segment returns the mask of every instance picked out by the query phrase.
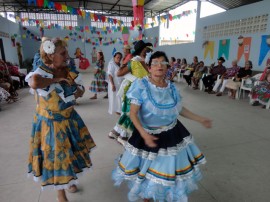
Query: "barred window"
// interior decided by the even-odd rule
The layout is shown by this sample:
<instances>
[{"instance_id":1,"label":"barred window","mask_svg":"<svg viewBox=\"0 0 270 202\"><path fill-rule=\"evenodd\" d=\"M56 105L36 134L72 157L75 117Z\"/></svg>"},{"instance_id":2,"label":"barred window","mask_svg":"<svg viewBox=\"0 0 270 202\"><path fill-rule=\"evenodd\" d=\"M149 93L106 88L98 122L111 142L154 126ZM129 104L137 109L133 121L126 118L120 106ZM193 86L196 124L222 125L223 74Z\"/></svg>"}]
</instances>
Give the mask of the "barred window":
<instances>
[{"instance_id":1,"label":"barred window","mask_svg":"<svg viewBox=\"0 0 270 202\"><path fill-rule=\"evenodd\" d=\"M26 18L29 20L27 21L23 21L22 24L24 26L36 26L35 20L41 20L43 21L45 26L48 26L52 24L57 24L60 26L72 26L74 27L78 25L77 18L77 16L76 15L64 14L58 14L40 13L21 13L21 18Z\"/></svg>"}]
</instances>

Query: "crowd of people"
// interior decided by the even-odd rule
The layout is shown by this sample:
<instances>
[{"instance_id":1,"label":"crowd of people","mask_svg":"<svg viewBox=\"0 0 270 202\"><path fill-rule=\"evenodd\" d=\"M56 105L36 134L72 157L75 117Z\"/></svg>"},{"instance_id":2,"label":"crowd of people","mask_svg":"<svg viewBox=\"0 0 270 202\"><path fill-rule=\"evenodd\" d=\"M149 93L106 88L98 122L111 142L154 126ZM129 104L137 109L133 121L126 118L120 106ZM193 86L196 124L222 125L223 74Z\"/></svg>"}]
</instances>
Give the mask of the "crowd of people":
<instances>
[{"instance_id":1,"label":"crowd of people","mask_svg":"<svg viewBox=\"0 0 270 202\"><path fill-rule=\"evenodd\" d=\"M13 64L10 62L5 62L4 60L0 60L0 103L12 103L18 101L19 99L17 90L24 87L28 86L27 82L24 81L26 75L20 72L19 73L19 68L17 65Z\"/></svg>"},{"instance_id":2,"label":"crowd of people","mask_svg":"<svg viewBox=\"0 0 270 202\"><path fill-rule=\"evenodd\" d=\"M217 96L222 96L226 88L229 94L229 98L235 99L237 95L236 95L242 85L251 89L249 96L251 105L256 106L261 105L264 109L270 102L270 87L268 83L268 75L270 71L270 64L266 66L265 70L261 73L254 75L252 70L253 66L252 61L249 60L245 62L245 66L243 67L238 66L238 60L232 60L231 67L227 68L223 65L226 60L222 57L217 59L218 63L216 66L214 62L210 67L205 66L203 61L198 62L197 56L195 56L192 63L188 65L185 58L176 61L174 57L171 57L171 61L169 64L169 68L167 74L167 80L173 81L177 74L183 75L183 77L188 85L188 86L193 87L194 90L199 89L199 85L200 79L203 83L204 87L204 91L210 94L214 94Z\"/></svg>"}]
</instances>

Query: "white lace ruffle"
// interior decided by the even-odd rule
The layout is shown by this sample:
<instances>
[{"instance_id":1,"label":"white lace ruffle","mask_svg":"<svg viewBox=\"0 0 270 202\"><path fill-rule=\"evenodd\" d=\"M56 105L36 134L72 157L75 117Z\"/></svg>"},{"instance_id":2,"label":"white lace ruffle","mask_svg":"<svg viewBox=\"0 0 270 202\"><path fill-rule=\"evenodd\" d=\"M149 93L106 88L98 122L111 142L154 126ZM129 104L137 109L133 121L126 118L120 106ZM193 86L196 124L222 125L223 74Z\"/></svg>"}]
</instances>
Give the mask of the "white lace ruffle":
<instances>
[{"instance_id":1,"label":"white lace ruffle","mask_svg":"<svg viewBox=\"0 0 270 202\"><path fill-rule=\"evenodd\" d=\"M202 161L198 164L193 166L193 170L186 174L181 175L177 175L175 181L170 181L155 177L149 173L146 173L145 177L144 175L144 178L138 178L138 173L133 175L126 175L125 172L118 168L117 169L115 175L116 175L118 179L116 180L115 181L115 185L118 186L122 183L123 180L128 180L135 181L138 185L142 183L145 179L145 178L151 181L155 183L160 184L164 186L175 186L175 184L179 181L188 181L193 179L195 175L197 179L200 179L201 177L201 173L199 167L201 165L206 163L206 159L205 161Z\"/></svg>"},{"instance_id":2,"label":"white lace ruffle","mask_svg":"<svg viewBox=\"0 0 270 202\"><path fill-rule=\"evenodd\" d=\"M113 129L118 133L119 133L121 137L129 137L130 136L128 132L124 130L120 127L119 128L118 124L116 124Z\"/></svg>"},{"instance_id":3,"label":"white lace ruffle","mask_svg":"<svg viewBox=\"0 0 270 202\"><path fill-rule=\"evenodd\" d=\"M167 126L164 126L154 130L152 130L144 128L145 130L146 131L151 134L158 134L162 132L167 131L175 127L177 123L177 120L175 121L171 124Z\"/></svg>"},{"instance_id":4,"label":"white lace ruffle","mask_svg":"<svg viewBox=\"0 0 270 202\"><path fill-rule=\"evenodd\" d=\"M82 77L80 73L79 72L77 77L76 77L74 81L77 85L82 86L83 86L83 82Z\"/></svg>"},{"instance_id":5,"label":"white lace ruffle","mask_svg":"<svg viewBox=\"0 0 270 202\"><path fill-rule=\"evenodd\" d=\"M176 155L182 150L186 148L189 144L194 143L193 137L191 135L189 136L184 138L183 141L178 144L174 147L170 147L166 149L161 148L157 153L149 152L139 149L133 146L129 143L127 142L125 146L125 149L131 153L131 154L136 156L140 156L145 159L149 160L153 160L158 156L172 156Z\"/></svg>"},{"instance_id":6,"label":"white lace ruffle","mask_svg":"<svg viewBox=\"0 0 270 202\"><path fill-rule=\"evenodd\" d=\"M48 88L38 89L36 89L36 91L40 96L45 97L49 95L53 90L58 89L58 94L65 103L70 102L75 100L75 96L73 95L72 95L65 97L64 93L64 89L62 87L59 83L54 83L56 84L51 84ZM32 81L32 77L34 74L38 74L42 76L44 78L53 78L53 74L47 72L38 67L34 72L31 72L26 76L25 81L31 83ZM35 90L31 89L30 88L30 93L32 93L33 94ZM81 78L78 78L78 82L80 80Z\"/></svg>"},{"instance_id":7,"label":"white lace ruffle","mask_svg":"<svg viewBox=\"0 0 270 202\"><path fill-rule=\"evenodd\" d=\"M141 106L141 103L136 99L131 99L130 103L136 105Z\"/></svg>"},{"instance_id":8,"label":"white lace ruffle","mask_svg":"<svg viewBox=\"0 0 270 202\"><path fill-rule=\"evenodd\" d=\"M138 56L134 56L131 60L132 61L140 61L138 62L143 61L145 60L141 57L137 55Z\"/></svg>"},{"instance_id":9,"label":"white lace ruffle","mask_svg":"<svg viewBox=\"0 0 270 202\"><path fill-rule=\"evenodd\" d=\"M62 185L52 185L42 186L41 188L43 192L43 190L52 189L57 190L68 189L70 186L78 184L78 180L72 180L70 181L69 182L69 183ZM88 172L93 170L91 166L90 168L84 168L81 173L77 173L76 175L79 179L80 178L85 175L85 172ZM33 180L36 182L40 182L42 177L43 176L37 177L32 174L33 173L28 173L27 176L28 178L33 177Z\"/></svg>"},{"instance_id":10,"label":"white lace ruffle","mask_svg":"<svg viewBox=\"0 0 270 202\"><path fill-rule=\"evenodd\" d=\"M165 116L172 115L177 115L181 112L182 108L182 105L178 96L177 95L176 100L177 98L175 106L170 108L169 107L165 109L158 108L151 100L150 96L147 91L147 88L143 82L143 79L146 79L148 83L150 83L148 77L145 77L138 82L140 90L141 89L142 89L141 96L145 103L145 108L152 112L154 114L159 115L157 116L162 116L167 115ZM174 91L175 95L177 94L174 86L172 86L172 90ZM169 85L165 88L170 88L170 84L167 84ZM153 86L155 86L154 84Z\"/></svg>"}]
</instances>

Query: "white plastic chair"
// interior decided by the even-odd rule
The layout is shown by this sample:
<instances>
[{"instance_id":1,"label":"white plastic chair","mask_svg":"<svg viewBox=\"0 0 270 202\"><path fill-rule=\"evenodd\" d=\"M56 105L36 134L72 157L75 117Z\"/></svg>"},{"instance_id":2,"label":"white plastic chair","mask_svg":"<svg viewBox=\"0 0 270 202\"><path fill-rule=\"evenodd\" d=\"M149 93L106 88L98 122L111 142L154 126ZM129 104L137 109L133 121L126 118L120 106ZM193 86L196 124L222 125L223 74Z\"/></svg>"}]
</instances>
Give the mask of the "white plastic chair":
<instances>
[{"instance_id":1,"label":"white plastic chair","mask_svg":"<svg viewBox=\"0 0 270 202\"><path fill-rule=\"evenodd\" d=\"M243 90L243 98L245 98L245 91L249 91L250 92L252 88L253 87L246 87L245 84L247 80L248 79L242 79L240 88L239 89L239 93L237 93L240 100L241 96Z\"/></svg>"},{"instance_id":2,"label":"white plastic chair","mask_svg":"<svg viewBox=\"0 0 270 202\"><path fill-rule=\"evenodd\" d=\"M202 92L205 88L205 87L202 80L204 77L209 75L209 73L204 73L201 78L199 82L199 88ZM221 75L218 75L217 79L220 79ZM214 87L215 83L215 81L213 85Z\"/></svg>"},{"instance_id":3,"label":"white plastic chair","mask_svg":"<svg viewBox=\"0 0 270 202\"><path fill-rule=\"evenodd\" d=\"M266 109L269 109L270 107L270 99L266 105Z\"/></svg>"},{"instance_id":4,"label":"white plastic chair","mask_svg":"<svg viewBox=\"0 0 270 202\"><path fill-rule=\"evenodd\" d=\"M183 79L183 74L185 73L181 73L181 70L179 70L177 74L177 82L178 82L182 81L180 80Z\"/></svg>"}]
</instances>

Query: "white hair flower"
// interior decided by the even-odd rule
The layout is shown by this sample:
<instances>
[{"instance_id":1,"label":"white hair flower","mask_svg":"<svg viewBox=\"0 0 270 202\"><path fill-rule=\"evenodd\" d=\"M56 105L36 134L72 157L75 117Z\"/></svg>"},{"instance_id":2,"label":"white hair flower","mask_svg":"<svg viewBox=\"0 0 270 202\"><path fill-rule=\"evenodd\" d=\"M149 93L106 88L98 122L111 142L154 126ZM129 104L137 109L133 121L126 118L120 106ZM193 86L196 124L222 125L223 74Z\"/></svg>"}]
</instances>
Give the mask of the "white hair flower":
<instances>
[{"instance_id":1,"label":"white hair flower","mask_svg":"<svg viewBox=\"0 0 270 202\"><path fill-rule=\"evenodd\" d=\"M43 49L45 52L45 53L49 54L53 54L55 50L55 46L53 42L49 40L48 40L44 42L43 45Z\"/></svg>"}]
</instances>

